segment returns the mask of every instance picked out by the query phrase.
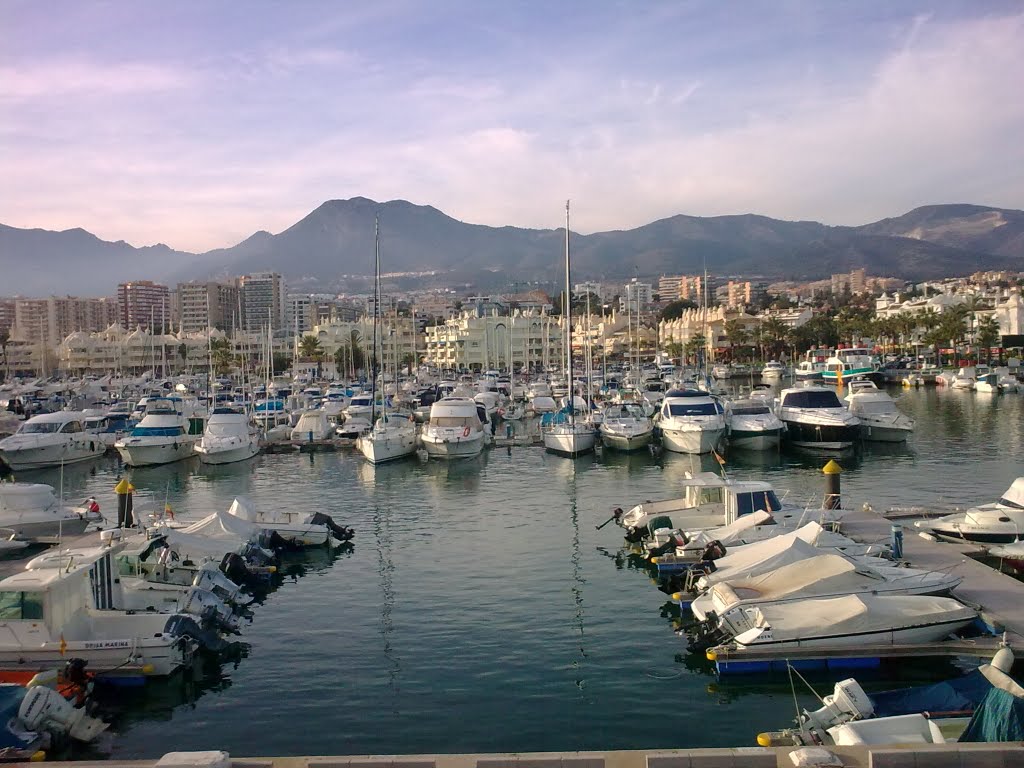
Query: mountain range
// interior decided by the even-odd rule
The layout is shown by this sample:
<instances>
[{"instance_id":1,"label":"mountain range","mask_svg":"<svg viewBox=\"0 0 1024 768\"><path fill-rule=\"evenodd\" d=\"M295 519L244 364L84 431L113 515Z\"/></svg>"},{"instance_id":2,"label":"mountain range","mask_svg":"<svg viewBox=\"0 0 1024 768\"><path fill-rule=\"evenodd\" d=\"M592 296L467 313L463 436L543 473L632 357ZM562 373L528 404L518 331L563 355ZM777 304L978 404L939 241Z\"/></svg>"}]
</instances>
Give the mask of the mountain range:
<instances>
[{"instance_id":1,"label":"mountain range","mask_svg":"<svg viewBox=\"0 0 1024 768\"><path fill-rule=\"evenodd\" d=\"M437 272L433 279L439 285L461 283L500 285L520 281L559 280L563 267L564 231L482 226L459 221L434 208L398 200L381 203L360 197L326 202L278 235L261 230L235 246L198 254L176 251L163 244L138 248L121 241L107 242L82 229L55 231L0 226L0 295L113 295L119 281L149 279L170 283L268 270L281 272L289 283L310 291L337 288L340 275L368 275L373 273L374 219L380 219L382 266L384 272ZM776 279L810 280L861 267L871 274L918 280L970 274L981 269L1024 270L1024 211L963 204L924 206L897 217L855 227L830 226L810 221L790 222L752 214L709 217L677 215L633 229L571 236L575 279L620 280L639 275L700 273L705 267L716 276L742 275Z\"/></svg>"}]
</instances>

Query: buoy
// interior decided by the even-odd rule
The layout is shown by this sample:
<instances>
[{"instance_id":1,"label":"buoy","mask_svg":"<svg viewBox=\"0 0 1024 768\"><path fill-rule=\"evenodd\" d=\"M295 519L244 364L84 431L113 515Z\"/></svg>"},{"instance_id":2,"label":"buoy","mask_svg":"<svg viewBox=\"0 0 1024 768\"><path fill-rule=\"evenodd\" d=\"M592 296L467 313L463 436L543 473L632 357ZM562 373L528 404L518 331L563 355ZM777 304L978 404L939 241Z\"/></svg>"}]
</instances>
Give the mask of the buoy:
<instances>
[{"instance_id":1,"label":"buoy","mask_svg":"<svg viewBox=\"0 0 1024 768\"><path fill-rule=\"evenodd\" d=\"M706 659L713 662L717 660L717 653L713 650L708 650L706 653Z\"/></svg>"},{"instance_id":2,"label":"buoy","mask_svg":"<svg viewBox=\"0 0 1024 768\"><path fill-rule=\"evenodd\" d=\"M762 747L772 747L772 739L770 733L759 733L756 739L758 745Z\"/></svg>"},{"instance_id":3,"label":"buoy","mask_svg":"<svg viewBox=\"0 0 1024 768\"><path fill-rule=\"evenodd\" d=\"M683 592L676 592L671 595L671 599L678 602L678 601L682 600L683 596Z\"/></svg>"},{"instance_id":4,"label":"buoy","mask_svg":"<svg viewBox=\"0 0 1024 768\"><path fill-rule=\"evenodd\" d=\"M656 564L660 561L659 560L658 556L654 556L649 559L652 564Z\"/></svg>"},{"instance_id":5,"label":"buoy","mask_svg":"<svg viewBox=\"0 0 1024 768\"><path fill-rule=\"evenodd\" d=\"M30 762L42 762L46 760L46 752L41 750L34 753L30 758Z\"/></svg>"},{"instance_id":6,"label":"buoy","mask_svg":"<svg viewBox=\"0 0 1024 768\"><path fill-rule=\"evenodd\" d=\"M145 674L153 674L155 670L154 665L150 664L146 664L142 666L141 671Z\"/></svg>"}]
</instances>

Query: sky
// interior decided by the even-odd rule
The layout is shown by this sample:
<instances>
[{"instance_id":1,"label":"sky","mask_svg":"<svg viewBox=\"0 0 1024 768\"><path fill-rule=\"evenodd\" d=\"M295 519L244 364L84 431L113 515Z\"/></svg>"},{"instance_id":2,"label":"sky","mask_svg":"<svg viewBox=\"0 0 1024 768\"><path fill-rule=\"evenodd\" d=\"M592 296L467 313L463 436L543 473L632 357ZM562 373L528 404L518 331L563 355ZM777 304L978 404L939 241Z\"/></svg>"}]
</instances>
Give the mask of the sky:
<instances>
[{"instance_id":1,"label":"sky","mask_svg":"<svg viewBox=\"0 0 1024 768\"><path fill-rule=\"evenodd\" d=\"M487 0L278 2L203 0L39 3L35 0L0 0L0 222L16 227L84 228L103 238L198 252L233 245L260 229L279 233L329 198L409 199L470 223L555 228L564 220L564 200L573 199L573 229L584 232L631 228L678 213L703 216L744 213L854 225L901 214L919 205L957 201L1024 209L1024 3L976 0L935 2L650 0L544 2Z\"/></svg>"}]
</instances>

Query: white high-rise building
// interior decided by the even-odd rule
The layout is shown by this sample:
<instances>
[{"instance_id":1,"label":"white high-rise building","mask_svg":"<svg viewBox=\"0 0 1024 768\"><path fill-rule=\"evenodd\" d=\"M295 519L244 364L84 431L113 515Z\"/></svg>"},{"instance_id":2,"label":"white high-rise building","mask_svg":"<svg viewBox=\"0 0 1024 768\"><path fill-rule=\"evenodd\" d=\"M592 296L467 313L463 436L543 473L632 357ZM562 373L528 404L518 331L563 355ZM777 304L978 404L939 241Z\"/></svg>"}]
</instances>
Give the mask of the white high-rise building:
<instances>
[{"instance_id":1,"label":"white high-rise building","mask_svg":"<svg viewBox=\"0 0 1024 768\"><path fill-rule=\"evenodd\" d=\"M272 272L261 272L239 277L238 282L243 308L243 327L249 332L258 332L265 328L269 322L274 331L288 326L285 308L285 284L280 274Z\"/></svg>"}]
</instances>

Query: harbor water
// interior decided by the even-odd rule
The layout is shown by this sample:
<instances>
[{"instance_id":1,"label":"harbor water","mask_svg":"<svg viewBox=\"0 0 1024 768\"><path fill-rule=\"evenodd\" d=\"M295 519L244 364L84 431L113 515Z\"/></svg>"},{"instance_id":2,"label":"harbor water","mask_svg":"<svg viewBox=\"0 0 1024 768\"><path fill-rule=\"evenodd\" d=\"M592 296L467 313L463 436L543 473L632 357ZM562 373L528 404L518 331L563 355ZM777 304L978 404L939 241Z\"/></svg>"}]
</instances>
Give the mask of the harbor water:
<instances>
[{"instance_id":1,"label":"harbor water","mask_svg":"<svg viewBox=\"0 0 1024 768\"><path fill-rule=\"evenodd\" d=\"M69 502L96 494L106 514L116 510L113 487L122 473L137 487L137 507L170 505L177 515L198 518L244 494L261 507L325 512L357 530L353 547L290 559L281 586L251 606L252 619L239 638L246 646L235 660L108 697L105 706L115 719L108 755L120 759L157 756L174 749L224 749L235 755L362 754L599 750L752 745L758 731L785 727L793 717L792 693L777 681L717 681L705 660L687 656L685 638L676 635L667 599L623 553L621 531L612 524L596 531L614 507L674 496L686 471L718 470L713 457L613 453L571 460L546 454L540 446L491 449L478 459L452 462L410 460L374 468L357 453L274 454L231 466L209 467L194 461L128 471L111 458L65 470L23 473L18 479L61 485ZM891 392L918 426L908 445L868 444L840 456L844 506L920 506L944 509L994 501L1024 469L1024 395L994 396L932 389ZM794 503L820 507L826 454L728 452L726 470L738 478L767 478ZM876 684L902 685L908 671L888 669Z\"/></svg>"}]
</instances>

